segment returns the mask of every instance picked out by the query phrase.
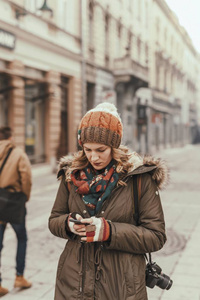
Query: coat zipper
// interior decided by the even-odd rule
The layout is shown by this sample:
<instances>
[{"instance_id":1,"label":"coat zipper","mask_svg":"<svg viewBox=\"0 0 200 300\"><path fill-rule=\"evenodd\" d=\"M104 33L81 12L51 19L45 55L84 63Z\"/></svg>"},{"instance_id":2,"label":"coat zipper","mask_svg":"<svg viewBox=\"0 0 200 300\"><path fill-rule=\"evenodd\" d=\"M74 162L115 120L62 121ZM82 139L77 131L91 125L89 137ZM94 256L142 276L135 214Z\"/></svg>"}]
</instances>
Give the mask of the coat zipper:
<instances>
[{"instance_id":1,"label":"coat zipper","mask_svg":"<svg viewBox=\"0 0 200 300\"><path fill-rule=\"evenodd\" d=\"M84 288L85 274L85 262L84 258L85 248L83 244L82 248L83 246L82 257L82 282L80 286L81 299L83 300L83 292ZM101 211L95 216L99 217L98 216L101 212L106 203L108 202L111 197L113 192L114 192L122 186L116 186L113 190L111 194L104 202L102 206ZM127 176L124 181L125 182L127 182L129 176ZM95 272L96 274L96 269ZM86 205L85 206L86 208Z\"/></svg>"},{"instance_id":2,"label":"coat zipper","mask_svg":"<svg viewBox=\"0 0 200 300\"><path fill-rule=\"evenodd\" d=\"M82 246L83 248L82 255L82 259L81 257L82 261L82 280L80 288L81 295L81 299L83 299L84 289L85 273L85 264L86 266L84 258L85 252L85 247L83 242Z\"/></svg>"}]
</instances>

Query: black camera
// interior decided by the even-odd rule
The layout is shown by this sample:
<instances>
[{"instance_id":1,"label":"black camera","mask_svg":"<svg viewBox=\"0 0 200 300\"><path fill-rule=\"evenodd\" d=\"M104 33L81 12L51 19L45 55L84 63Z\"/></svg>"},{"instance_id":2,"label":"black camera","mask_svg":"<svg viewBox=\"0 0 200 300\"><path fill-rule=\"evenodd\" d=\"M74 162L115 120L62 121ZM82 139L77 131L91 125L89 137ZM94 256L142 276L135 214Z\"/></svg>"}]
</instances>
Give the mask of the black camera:
<instances>
[{"instance_id":1,"label":"black camera","mask_svg":"<svg viewBox=\"0 0 200 300\"><path fill-rule=\"evenodd\" d=\"M170 278L170 277L163 273L162 274L162 269L154 262L149 262L146 266L146 286L150 288L154 288L155 286L156 285L162 289L164 289L169 290L171 287L173 283L173 282Z\"/></svg>"}]
</instances>

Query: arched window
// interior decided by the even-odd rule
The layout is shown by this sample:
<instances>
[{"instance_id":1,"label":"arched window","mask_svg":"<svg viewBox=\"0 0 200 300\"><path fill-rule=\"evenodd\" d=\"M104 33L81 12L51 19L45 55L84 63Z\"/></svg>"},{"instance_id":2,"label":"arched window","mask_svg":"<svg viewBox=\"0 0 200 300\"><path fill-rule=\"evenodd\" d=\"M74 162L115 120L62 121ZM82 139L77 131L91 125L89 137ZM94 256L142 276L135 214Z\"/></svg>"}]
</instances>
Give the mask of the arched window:
<instances>
[{"instance_id":1,"label":"arched window","mask_svg":"<svg viewBox=\"0 0 200 300\"><path fill-rule=\"evenodd\" d=\"M8 76L7 76L4 74L0 74L0 126L7 126L8 124L8 107L9 91L9 81Z\"/></svg>"},{"instance_id":2,"label":"arched window","mask_svg":"<svg viewBox=\"0 0 200 300\"><path fill-rule=\"evenodd\" d=\"M106 64L109 63L109 47L110 49L109 45L110 47L109 43L110 35L109 36L110 30L109 31L110 23L110 16L108 12L106 12L105 15L105 62Z\"/></svg>"},{"instance_id":3,"label":"arched window","mask_svg":"<svg viewBox=\"0 0 200 300\"><path fill-rule=\"evenodd\" d=\"M94 45L94 4L92 0L89 3L89 45L93 47Z\"/></svg>"},{"instance_id":4,"label":"arched window","mask_svg":"<svg viewBox=\"0 0 200 300\"><path fill-rule=\"evenodd\" d=\"M141 55L141 49L142 51L141 47L142 45L141 44L141 40L139 36L137 40L137 45L138 57L138 61L140 61Z\"/></svg>"},{"instance_id":5,"label":"arched window","mask_svg":"<svg viewBox=\"0 0 200 300\"><path fill-rule=\"evenodd\" d=\"M121 40L122 28L121 17L117 23L117 29L116 44L116 57L120 57L121 53Z\"/></svg>"}]
</instances>

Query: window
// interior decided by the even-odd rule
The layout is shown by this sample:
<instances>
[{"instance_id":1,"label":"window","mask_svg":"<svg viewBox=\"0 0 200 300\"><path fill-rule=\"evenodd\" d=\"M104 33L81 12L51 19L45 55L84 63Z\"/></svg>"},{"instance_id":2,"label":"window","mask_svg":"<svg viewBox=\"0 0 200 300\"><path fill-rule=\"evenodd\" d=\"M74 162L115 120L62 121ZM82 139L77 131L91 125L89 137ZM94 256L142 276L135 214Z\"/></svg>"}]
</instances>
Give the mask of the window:
<instances>
[{"instance_id":1,"label":"window","mask_svg":"<svg viewBox=\"0 0 200 300\"><path fill-rule=\"evenodd\" d=\"M133 5L133 1L131 0L129 0L128 3L128 9L131 13L132 11Z\"/></svg>"},{"instance_id":2,"label":"window","mask_svg":"<svg viewBox=\"0 0 200 300\"><path fill-rule=\"evenodd\" d=\"M93 108L94 107L95 95L95 84L88 82L87 83L87 110L89 110Z\"/></svg>"},{"instance_id":3,"label":"window","mask_svg":"<svg viewBox=\"0 0 200 300\"><path fill-rule=\"evenodd\" d=\"M109 37L110 39L109 33L109 29L110 17L108 13L108 11L105 15L105 65L107 66L109 62Z\"/></svg>"},{"instance_id":4,"label":"window","mask_svg":"<svg viewBox=\"0 0 200 300\"><path fill-rule=\"evenodd\" d=\"M105 18L105 51L108 55L109 45L109 20L110 22L109 18L109 14L107 13L106 13Z\"/></svg>"},{"instance_id":5,"label":"window","mask_svg":"<svg viewBox=\"0 0 200 300\"><path fill-rule=\"evenodd\" d=\"M79 23L77 21L79 17L79 13L77 7L77 0L72 0L74 1L68 0L59 0L57 6L57 21L60 27L65 30L73 34L75 34L77 35Z\"/></svg>"},{"instance_id":6,"label":"window","mask_svg":"<svg viewBox=\"0 0 200 300\"><path fill-rule=\"evenodd\" d=\"M117 23L117 29L116 44L116 57L120 57L121 53L121 37L122 29L121 18Z\"/></svg>"},{"instance_id":7,"label":"window","mask_svg":"<svg viewBox=\"0 0 200 300\"><path fill-rule=\"evenodd\" d=\"M137 42L138 55L138 59L140 62L141 54L141 41L140 37L138 37Z\"/></svg>"},{"instance_id":8,"label":"window","mask_svg":"<svg viewBox=\"0 0 200 300\"><path fill-rule=\"evenodd\" d=\"M25 3L25 9L27 9L27 10L32 12L33 13L37 12L36 11L36 0L26 0Z\"/></svg>"},{"instance_id":9,"label":"window","mask_svg":"<svg viewBox=\"0 0 200 300\"><path fill-rule=\"evenodd\" d=\"M157 42L159 42L160 28L160 22L159 18L156 18L156 30Z\"/></svg>"},{"instance_id":10,"label":"window","mask_svg":"<svg viewBox=\"0 0 200 300\"><path fill-rule=\"evenodd\" d=\"M31 13L36 13L38 9L42 7L43 3L43 0L25 0L25 5L24 5L26 10L33 12Z\"/></svg>"},{"instance_id":11,"label":"window","mask_svg":"<svg viewBox=\"0 0 200 300\"><path fill-rule=\"evenodd\" d=\"M173 36L171 36L171 52L173 55L174 42Z\"/></svg>"},{"instance_id":12,"label":"window","mask_svg":"<svg viewBox=\"0 0 200 300\"><path fill-rule=\"evenodd\" d=\"M33 81L26 80L25 83L25 149L28 156L31 161L35 163L39 162L43 162L45 158L45 143L44 145L45 137L45 108L46 88L45 84L43 84Z\"/></svg>"},{"instance_id":13,"label":"window","mask_svg":"<svg viewBox=\"0 0 200 300\"><path fill-rule=\"evenodd\" d=\"M9 86L8 84L9 80L7 76L3 74L0 74L0 126L4 126L8 125L8 108L9 90Z\"/></svg>"},{"instance_id":14,"label":"window","mask_svg":"<svg viewBox=\"0 0 200 300\"><path fill-rule=\"evenodd\" d=\"M138 17L137 17L139 21L141 20L142 6L142 0L138 0Z\"/></svg>"},{"instance_id":15,"label":"window","mask_svg":"<svg viewBox=\"0 0 200 300\"><path fill-rule=\"evenodd\" d=\"M149 53L148 44L146 44L145 47L145 64L148 65L149 61Z\"/></svg>"},{"instance_id":16,"label":"window","mask_svg":"<svg viewBox=\"0 0 200 300\"><path fill-rule=\"evenodd\" d=\"M149 6L147 0L145 3L145 25L147 29L148 27L148 23L149 19L148 21L149 13Z\"/></svg>"},{"instance_id":17,"label":"window","mask_svg":"<svg viewBox=\"0 0 200 300\"><path fill-rule=\"evenodd\" d=\"M167 46L168 42L168 35L167 28L165 28L164 33L164 40L165 48L167 48L168 44Z\"/></svg>"},{"instance_id":18,"label":"window","mask_svg":"<svg viewBox=\"0 0 200 300\"><path fill-rule=\"evenodd\" d=\"M132 48L132 33L130 29L128 32L127 40L128 38L127 45L126 51L127 49L127 55L131 56Z\"/></svg>"},{"instance_id":19,"label":"window","mask_svg":"<svg viewBox=\"0 0 200 300\"><path fill-rule=\"evenodd\" d=\"M63 156L68 152L68 105L69 85L69 79L66 77L62 76L61 79L61 105L60 124L60 137L59 146L57 150L57 159L58 159Z\"/></svg>"},{"instance_id":20,"label":"window","mask_svg":"<svg viewBox=\"0 0 200 300\"><path fill-rule=\"evenodd\" d=\"M93 31L94 23L93 25L94 21L94 5L93 1L90 1L89 6L89 42L90 46L94 47L93 46L94 42L94 29Z\"/></svg>"},{"instance_id":21,"label":"window","mask_svg":"<svg viewBox=\"0 0 200 300\"><path fill-rule=\"evenodd\" d=\"M160 71L159 60L156 65L156 88L159 89L160 85Z\"/></svg>"}]
</instances>

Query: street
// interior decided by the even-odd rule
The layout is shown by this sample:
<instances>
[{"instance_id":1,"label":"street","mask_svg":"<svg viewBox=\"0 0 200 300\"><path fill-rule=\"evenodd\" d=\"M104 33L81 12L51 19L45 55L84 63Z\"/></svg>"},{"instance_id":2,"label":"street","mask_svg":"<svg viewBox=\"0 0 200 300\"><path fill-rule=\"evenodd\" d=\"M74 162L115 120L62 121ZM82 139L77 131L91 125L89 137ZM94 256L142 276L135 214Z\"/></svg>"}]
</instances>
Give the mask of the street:
<instances>
[{"instance_id":1,"label":"street","mask_svg":"<svg viewBox=\"0 0 200 300\"><path fill-rule=\"evenodd\" d=\"M187 145L183 148L169 149L161 151L155 156L162 157L167 161L170 168L170 182L166 189L160 192L165 216L168 239L163 249L153 254L153 260L162 268L163 272L173 280L173 287L169 290L163 290L156 286L154 289L148 289L149 300L200 300L200 294L199 282L200 274L200 246L199 242L200 224L200 146ZM41 167L37 167L33 166L33 187L30 201L27 206L28 213L27 220L28 240L27 261L25 275L33 284L32 288L25 290L13 289L15 273L16 239L12 230L9 225L5 234L4 247L2 254L2 268L3 286L9 288L10 293L2 298L6 300L37 300L41 299L46 300L53 300L54 288L57 264L60 255L65 244L65 241L55 237L48 231L48 219L55 197L59 182L57 180L55 174L51 174L49 166Z\"/></svg>"}]
</instances>

